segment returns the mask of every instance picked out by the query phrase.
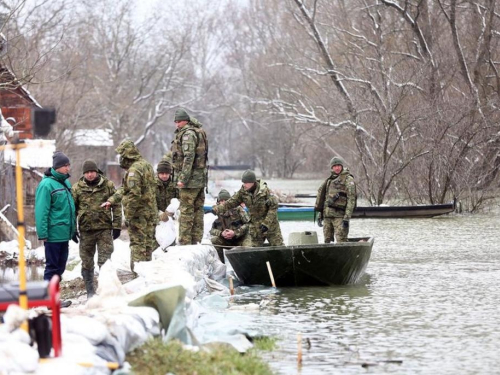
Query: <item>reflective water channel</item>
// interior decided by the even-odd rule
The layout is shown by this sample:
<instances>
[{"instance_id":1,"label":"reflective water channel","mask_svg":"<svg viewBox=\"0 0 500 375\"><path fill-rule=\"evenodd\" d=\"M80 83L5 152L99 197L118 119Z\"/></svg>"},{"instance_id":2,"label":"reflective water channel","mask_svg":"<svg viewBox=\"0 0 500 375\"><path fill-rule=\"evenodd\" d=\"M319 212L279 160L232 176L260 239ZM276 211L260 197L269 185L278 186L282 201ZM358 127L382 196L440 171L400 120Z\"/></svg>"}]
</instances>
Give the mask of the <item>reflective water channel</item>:
<instances>
[{"instance_id":1,"label":"reflective water channel","mask_svg":"<svg viewBox=\"0 0 500 375\"><path fill-rule=\"evenodd\" d=\"M367 273L359 285L335 287L287 288L239 288L235 304L260 303L264 300L266 305L259 313L248 313L244 325L248 328L261 330L278 338L278 349L265 357L279 374L362 374L366 373L423 374L488 374L500 372L500 357L497 352L500 341L500 308L498 302L500 298L500 216L489 214L482 216L447 216L428 219L361 219L352 221L351 236L375 235L375 243ZM312 223L282 222L283 234L312 229ZM297 365L297 335L302 332L303 363L300 370Z\"/></svg>"}]
</instances>

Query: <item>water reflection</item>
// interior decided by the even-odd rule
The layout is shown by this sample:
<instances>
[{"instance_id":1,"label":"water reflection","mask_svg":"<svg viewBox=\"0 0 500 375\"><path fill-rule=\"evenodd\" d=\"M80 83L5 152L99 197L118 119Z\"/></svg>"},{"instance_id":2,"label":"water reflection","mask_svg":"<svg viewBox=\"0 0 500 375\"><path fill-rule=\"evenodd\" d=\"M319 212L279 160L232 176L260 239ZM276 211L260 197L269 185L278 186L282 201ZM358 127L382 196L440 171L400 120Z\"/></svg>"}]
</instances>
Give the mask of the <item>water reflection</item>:
<instances>
[{"instance_id":1,"label":"water reflection","mask_svg":"<svg viewBox=\"0 0 500 375\"><path fill-rule=\"evenodd\" d=\"M235 303L261 303L261 311L244 322L249 328L258 329L278 338L278 350L265 356L278 374L358 374L362 373L429 374L484 374L497 373L500 362L496 351L500 338L500 310L497 303L500 298L500 254L497 241L500 235L500 216L474 216L450 216L431 219L397 220L379 220L373 219L352 221L352 236L375 235L375 243L366 276L359 285L321 288L279 288L270 295L268 288L242 290ZM297 364L297 335L299 331L310 346L304 344L303 365L299 371ZM311 230L313 223L284 223L282 227L283 232Z\"/></svg>"},{"instance_id":2,"label":"water reflection","mask_svg":"<svg viewBox=\"0 0 500 375\"><path fill-rule=\"evenodd\" d=\"M17 282L19 281L19 267L17 266L15 267L0 267L0 284L6 283ZM43 280L44 268L40 266L31 265L25 267L26 273L26 281L36 281Z\"/></svg>"}]
</instances>

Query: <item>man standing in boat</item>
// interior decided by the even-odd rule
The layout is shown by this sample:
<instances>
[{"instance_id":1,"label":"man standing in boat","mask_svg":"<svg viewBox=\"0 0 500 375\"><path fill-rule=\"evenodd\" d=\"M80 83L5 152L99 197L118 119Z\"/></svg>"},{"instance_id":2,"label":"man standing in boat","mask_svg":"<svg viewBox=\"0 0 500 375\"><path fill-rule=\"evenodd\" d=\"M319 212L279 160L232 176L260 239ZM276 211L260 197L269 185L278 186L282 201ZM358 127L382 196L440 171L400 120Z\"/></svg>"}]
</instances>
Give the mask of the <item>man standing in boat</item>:
<instances>
[{"instance_id":1,"label":"man standing in boat","mask_svg":"<svg viewBox=\"0 0 500 375\"><path fill-rule=\"evenodd\" d=\"M204 221L204 213L205 189L207 181L208 165L208 145L207 136L203 128L201 123L194 118L189 116L187 112L183 109L178 109L175 113L174 121L177 129L175 131L171 149L172 153L172 160L174 172L174 182L179 190L180 211L179 226L179 245L188 245L200 243L203 237Z\"/></svg>"},{"instance_id":2,"label":"man standing in boat","mask_svg":"<svg viewBox=\"0 0 500 375\"><path fill-rule=\"evenodd\" d=\"M318 191L317 198L315 205L315 211L319 212L317 223L323 230L325 243L333 242L334 234L337 242L348 242L349 224L356 202L356 187L353 176L345 166L345 162L338 156L332 158L330 162L331 176L323 182Z\"/></svg>"},{"instance_id":3,"label":"man standing in boat","mask_svg":"<svg viewBox=\"0 0 500 375\"><path fill-rule=\"evenodd\" d=\"M218 215L217 219L213 223L210 233L211 237L211 241L218 253L220 259L224 264L224 256L223 247L232 247L239 246L252 247L252 241L249 232L249 216L241 206L236 206L238 207L229 210L223 214ZM223 204L231 198L230 193L222 188L218 195L217 204Z\"/></svg>"},{"instance_id":4,"label":"man standing in boat","mask_svg":"<svg viewBox=\"0 0 500 375\"><path fill-rule=\"evenodd\" d=\"M278 204L278 200L271 193L265 181L257 180L255 173L251 170L246 170L242 176L242 186L239 191L232 196L227 202L212 207L213 214L219 215L244 203L248 209L250 217L250 233L254 247L261 247L266 239L266 237L271 246L282 246L284 244L277 216Z\"/></svg>"}]
</instances>

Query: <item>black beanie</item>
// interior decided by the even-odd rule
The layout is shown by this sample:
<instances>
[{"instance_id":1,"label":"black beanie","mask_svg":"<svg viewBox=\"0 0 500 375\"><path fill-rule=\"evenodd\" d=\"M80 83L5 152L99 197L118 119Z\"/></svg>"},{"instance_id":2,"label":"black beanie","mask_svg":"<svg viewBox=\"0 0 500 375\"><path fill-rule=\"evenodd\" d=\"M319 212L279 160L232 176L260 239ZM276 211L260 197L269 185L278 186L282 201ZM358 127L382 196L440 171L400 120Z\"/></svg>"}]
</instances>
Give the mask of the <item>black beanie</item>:
<instances>
[{"instance_id":1,"label":"black beanie","mask_svg":"<svg viewBox=\"0 0 500 375\"><path fill-rule=\"evenodd\" d=\"M256 177L255 173L251 170L247 170L243 173L242 178L242 182L245 183L255 183L256 181Z\"/></svg>"},{"instance_id":2,"label":"black beanie","mask_svg":"<svg viewBox=\"0 0 500 375\"><path fill-rule=\"evenodd\" d=\"M53 164L52 168L56 170L57 169L69 164L70 164L70 161L68 157L63 153L59 151L55 151L53 155Z\"/></svg>"},{"instance_id":3,"label":"black beanie","mask_svg":"<svg viewBox=\"0 0 500 375\"><path fill-rule=\"evenodd\" d=\"M164 160L162 160L158 163L157 168L157 173L169 173L169 175L172 171L172 169L171 164Z\"/></svg>"},{"instance_id":4,"label":"black beanie","mask_svg":"<svg viewBox=\"0 0 500 375\"><path fill-rule=\"evenodd\" d=\"M94 171L98 172L98 168L96 162L92 160L87 160L83 163L82 172L85 173L89 171Z\"/></svg>"}]
</instances>

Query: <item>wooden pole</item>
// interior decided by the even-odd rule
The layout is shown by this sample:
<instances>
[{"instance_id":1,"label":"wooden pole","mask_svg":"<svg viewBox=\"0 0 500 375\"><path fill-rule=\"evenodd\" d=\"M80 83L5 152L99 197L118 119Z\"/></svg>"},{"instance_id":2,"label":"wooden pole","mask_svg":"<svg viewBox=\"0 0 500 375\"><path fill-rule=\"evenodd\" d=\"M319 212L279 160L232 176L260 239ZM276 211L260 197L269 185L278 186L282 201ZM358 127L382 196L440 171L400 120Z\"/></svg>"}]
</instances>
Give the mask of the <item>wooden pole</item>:
<instances>
[{"instance_id":1,"label":"wooden pole","mask_svg":"<svg viewBox=\"0 0 500 375\"><path fill-rule=\"evenodd\" d=\"M274 278L272 271L271 266L269 261L266 262L267 266L271 281L272 286L275 287L276 287L275 281Z\"/></svg>"},{"instance_id":2,"label":"wooden pole","mask_svg":"<svg viewBox=\"0 0 500 375\"><path fill-rule=\"evenodd\" d=\"M297 359L297 363L299 367L302 365L302 334L300 333L298 333L297 338L298 352Z\"/></svg>"},{"instance_id":3,"label":"wooden pole","mask_svg":"<svg viewBox=\"0 0 500 375\"><path fill-rule=\"evenodd\" d=\"M230 276L229 275L229 279L230 293L232 295L234 295L233 280L234 279Z\"/></svg>"}]
</instances>

